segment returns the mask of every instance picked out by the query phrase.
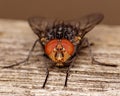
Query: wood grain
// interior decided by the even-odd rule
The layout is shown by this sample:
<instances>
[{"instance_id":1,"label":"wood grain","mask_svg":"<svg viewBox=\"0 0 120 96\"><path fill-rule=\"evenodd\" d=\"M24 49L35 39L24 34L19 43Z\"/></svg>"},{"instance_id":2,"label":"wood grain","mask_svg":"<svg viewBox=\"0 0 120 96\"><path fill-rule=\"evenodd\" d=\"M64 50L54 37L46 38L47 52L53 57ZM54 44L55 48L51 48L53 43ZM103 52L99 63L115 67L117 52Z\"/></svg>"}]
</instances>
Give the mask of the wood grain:
<instances>
[{"instance_id":1,"label":"wood grain","mask_svg":"<svg viewBox=\"0 0 120 96\"><path fill-rule=\"evenodd\" d=\"M110 67L102 66L94 64L91 64L89 53L87 49L83 50L74 63L74 65L71 69L69 78L68 79L68 87L64 88L65 72L65 68L60 69L58 68L50 68L50 75L47 83L45 89L42 89L41 87L44 81L45 77L45 63L47 63L46 59L43 56L43 51L40 45L38 44L30 59L28 64L27 65L23 64L9 69L0 69L0 96L120 96L120 26L115 26L99 25L88 34L87 37L89 38L90 42L94 42L95 44L96 45L92 46L92 51L96 59L96 60L110 64L115 64L119 66L117 67ZM0 22L0 67L1 67L14 64L23 60L27 57L29 51L37 37L32 31L26 21L12 20L5 20L1 19Z\"/></svg>"}]
</instances>

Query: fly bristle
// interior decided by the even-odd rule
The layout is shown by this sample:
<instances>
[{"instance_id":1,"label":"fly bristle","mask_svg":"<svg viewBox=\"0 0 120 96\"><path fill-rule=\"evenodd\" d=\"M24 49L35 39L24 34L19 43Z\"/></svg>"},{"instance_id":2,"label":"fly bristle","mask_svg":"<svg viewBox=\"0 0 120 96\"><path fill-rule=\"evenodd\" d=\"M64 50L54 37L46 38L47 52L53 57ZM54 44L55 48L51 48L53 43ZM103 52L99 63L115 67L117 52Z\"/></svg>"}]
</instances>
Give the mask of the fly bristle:
<instances>
[{"instance_id":1,"label":"fly bristle","mask_svg":"<svg viewBox=\"0 0 120 96\"><path fill-rule=\"evenodd\" d=\"M78 33L78 29L74 26L73 26L70 24L65 24L64 21L56 21L53 27L51 29L50 27L48 31L47 29L47 36L49 40L56 39L66 39L70 40L74 39L74 38L77 34Z\"/></svg>"}]
</instances>

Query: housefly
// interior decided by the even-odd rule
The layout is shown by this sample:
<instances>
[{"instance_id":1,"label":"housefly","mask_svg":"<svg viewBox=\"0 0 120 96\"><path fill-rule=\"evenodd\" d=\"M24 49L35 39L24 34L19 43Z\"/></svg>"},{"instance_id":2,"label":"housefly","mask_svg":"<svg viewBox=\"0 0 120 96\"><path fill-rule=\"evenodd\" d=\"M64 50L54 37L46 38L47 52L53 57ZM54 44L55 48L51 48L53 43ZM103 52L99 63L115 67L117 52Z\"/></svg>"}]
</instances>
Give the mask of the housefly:
<instances>
[{"instance_id":1,"label":"housefly","mask_svg":"<svg viewBox=\"0 0 120 96\"><path fill-rule=\"evenodd\" d=\"M50 19L43 17L33 17L28 19L29 24L31 27L33 31L38 37L38 38L34 43L32 48L29 53L28 57L23 61L3 68L10 68L18 65L27 61L28 61L32 51L33 51L35 47L37 42L43 47L44 51L44 56L50 60L52 61L54 66L62 68L62 67L66 67L68 68L66 72L66 77L64 86L67 86L67 82L69 74L69 71L72 66L72 65L80 50L84 47L86 47L83 45L87 44L86 48L87 47L88 47L91 57L92 63L96 63L101 65L110 66L116 67L116 65L104 64L99 62L95 60L91 51L90 44L88 40L85 36L91 30L98 24L102 21L104 17L103 14L98 13L94 13L85 16L79 19L75 20L65 20L67 21L62 20ZM45 87L49 74L49 69L46 64L46 77L42 87L43 88Z\"/></svg>"}]
</instances>

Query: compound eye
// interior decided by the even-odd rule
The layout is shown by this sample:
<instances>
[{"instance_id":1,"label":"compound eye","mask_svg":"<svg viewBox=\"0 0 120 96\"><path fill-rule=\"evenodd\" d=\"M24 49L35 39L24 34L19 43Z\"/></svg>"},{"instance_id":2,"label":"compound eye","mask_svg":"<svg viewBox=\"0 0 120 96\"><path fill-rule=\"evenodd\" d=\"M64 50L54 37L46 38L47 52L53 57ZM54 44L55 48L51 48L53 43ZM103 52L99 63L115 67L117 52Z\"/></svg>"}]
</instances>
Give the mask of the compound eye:
<instances>
[{"instance_id":1,"label":"compound eye","mask_svg":"<svg viewBox=\"0 0 120 96\"><path fill-rule=\"evenodd\" d=\"M50 41L46 44L45 49L45 53L48 55L52 52L57 45L58 41L58 40L55 39Z\"/></svg>"},{"instance_id":2,"label":"compound eye","mask_svg":"<svg viewBox=\"0 0 120 96\"><path fill-rule=\"evenodd\" d=\"M64 38L61 42L61 43L63 47L67 52L70 56L71 55L74 53L74 46L69 40L65 39Z\"/></svg>"},{"instance_id":3,"label":"compound eye","mask_svg":"<svg viewBox=\"0 0 120 96\"><path fill-rule=\"evenodd\" d=\"M55 39L50 41L45 45L45 52L53 61L57 62L59 61L56 61L56 56L54 55L59 53L63 54L62 58L63 56L63 61L60 62L65 62L68 58L74 54L74 46L69 40L65 39L59 40Z\"/></svg>"}]
</instances>

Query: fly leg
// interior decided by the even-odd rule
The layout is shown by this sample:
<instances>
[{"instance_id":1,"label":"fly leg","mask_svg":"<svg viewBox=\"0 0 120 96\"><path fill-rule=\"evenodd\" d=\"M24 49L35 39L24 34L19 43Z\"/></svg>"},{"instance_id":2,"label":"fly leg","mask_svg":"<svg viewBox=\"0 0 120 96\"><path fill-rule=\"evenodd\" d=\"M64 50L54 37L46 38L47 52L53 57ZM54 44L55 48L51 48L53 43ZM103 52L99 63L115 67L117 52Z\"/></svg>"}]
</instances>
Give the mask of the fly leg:
<instances>
[{"instance_id":1,"label":"fly leg","mask_svg":"<svg viewBox=\"0 0 120 96\"><path fill-rule=\"evenodd\" d=\"M102 63L98 61L96 61L92 53L92 51L90 45L90 44L87 38L84 38L82 42L83 43L87 43L87 44L89 51L92 61L92 64L95 64L93 63L100 65L106 66L117 67L117 65L111 64Z\"/></svg>"},{"instance_id":2,"label":"fly leg","mask_svg":"<svg viewBox=\"0 0 120 96\"><path fill-rule=\"evenodd\" d=\"M82 49L88 48L88 45L85 45L81 46L81 50ZM94 44L95 43L90 43L90 46L93 46Z\"/></svg>"},{"instance_id":3,"label":"fly leg","mask_svg":"<svg viewBox=\"0 0 120 96\"><path fill-rule=\"evenodd\" d=\"M66 72L66 76L65 80L64 87L67 87L68 75L69 77L70 70L73 65L73 63L76 59L77 58L76 53L71 60L69 62L70 65L68 67Z\"/></svg>"},{"instance_id":4,"label":"fly leg","mask_svg":"<svg viewBox=\"0 0 120 96\"><path fill-rule=\"evenodd\" d=\"M66 73L66 75L64 87L67 87L67 83L70 70L71 66L72 65L70 65L67 70Z\"/></svg>"},{"instance_id":5,"label":"fly leg","mask_svg":"<svg viewBox=\"0 0 120 96\"><path fill-rule=\"evenodd\" d=\"M49 75L49 71L47 63L45 67L46 67L46 75L42 88L44 88L47 82Z\"/></svg>"},{"instance_id":6,"label":"fly leg","mask_svg":"<svg viewBox=\"0 0 120 96\"><path fill-rule=\"evenodd\" d=\"M15 66L17 66L26 62L27 65L27 61L28 62L32 52L34 49L37 43L38 41L39 43L39 39L37 39L34 43L30 51L29 52L29 53L26 59L22 61L12 65L3 67L1 68L11 68Z\"/></svg>"}]
</instances>

